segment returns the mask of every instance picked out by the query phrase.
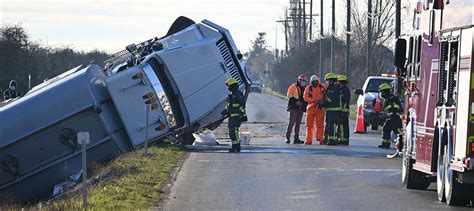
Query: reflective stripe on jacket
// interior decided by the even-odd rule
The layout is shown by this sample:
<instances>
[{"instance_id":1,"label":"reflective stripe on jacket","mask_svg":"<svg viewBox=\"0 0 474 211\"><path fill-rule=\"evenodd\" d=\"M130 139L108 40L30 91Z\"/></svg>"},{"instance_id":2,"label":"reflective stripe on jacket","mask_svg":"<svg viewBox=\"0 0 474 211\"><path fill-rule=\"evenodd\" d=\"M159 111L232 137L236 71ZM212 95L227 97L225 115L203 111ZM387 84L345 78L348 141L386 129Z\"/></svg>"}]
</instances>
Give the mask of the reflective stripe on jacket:
<instances>
[{"instance_id":1,"label":"reflective stripe on jacket","mask_svg":"<svg viewBox=\"0 0 474 211\"><path fill-rule=\"evenodd\" d=\"M228 116L231 117L242 117L246 116L245 104L245 100L243 95L241 91L237 90L237 91L232 92L229 96L227 100L228 103L227 108Z\"/></svg>"}]
</instances>

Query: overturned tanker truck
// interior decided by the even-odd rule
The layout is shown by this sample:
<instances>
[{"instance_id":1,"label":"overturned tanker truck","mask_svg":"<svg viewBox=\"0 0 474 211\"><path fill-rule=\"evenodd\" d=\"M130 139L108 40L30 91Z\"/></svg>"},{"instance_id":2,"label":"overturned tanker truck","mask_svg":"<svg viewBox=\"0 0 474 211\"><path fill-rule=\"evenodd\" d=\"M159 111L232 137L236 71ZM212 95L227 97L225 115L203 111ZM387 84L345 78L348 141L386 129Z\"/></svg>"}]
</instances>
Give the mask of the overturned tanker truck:
<instances>
[{"instance_id":1,"label":"overturned tanker truck","mask_svg":"<svg viewBox=\"0 0 474 211\"><path fill-rule=\"evenodd\" d=\"M181 16L172 25L166 36L127 46L126 50L117 53L107 60L104 68L94 64L72 69L35 87L24 96L2 103L0 109L0 199L3 200L24 202L44 197L51 193L54 186L81 172L81 157L76 138L78 132L86 131L90 133L90 142L87 146L88 163L103 161L143 145L146 140L153 141L172 136L192 144L188 138L194 131L205 128L214 129L224 120L221 113L225 109L228 92L224 81L233 76L238 82L241 89L247 97L251 82L239 52L228 30L207 20L198 23ZM150 110L145 109L146 103L150 106Z\"/></svg>"}]
</instances>

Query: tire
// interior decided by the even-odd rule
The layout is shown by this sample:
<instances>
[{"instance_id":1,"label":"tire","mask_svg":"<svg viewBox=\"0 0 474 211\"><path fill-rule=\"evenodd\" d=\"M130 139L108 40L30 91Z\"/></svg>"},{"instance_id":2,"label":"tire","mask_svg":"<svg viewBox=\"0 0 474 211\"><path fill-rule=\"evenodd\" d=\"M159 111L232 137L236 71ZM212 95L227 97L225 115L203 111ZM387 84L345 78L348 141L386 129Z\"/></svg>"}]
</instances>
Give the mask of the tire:
<instances>
[{"instance_id":1,"label":"tire","mask_svg":"<svg viewBox=\"0 0 474 211\"><path fill-rule=\"evenodd\" d=\"M468 199L462 198L460 197L464 195L465 195L462 185L456 180L457 172L454 171L447 168L449 164L450 158L450 154L447 149L447 146L445 146L445 152L446 152L443 157L444 165L445 166L444 170L445 180L444 184L445 190L445 199L447 204L452 206L452 205L456 206L457 205L465 205L469 202Z\"/></svg>"},{"instance_id":2,"label":"tire","mask_svg":"<svg viewBox=\"0 0 474 211\"><path fill-rule=\"evenodd\" d=\"M420 172L413 169L413 166L414 160L409 157L408 154L407 143L405 143L404 146L405 150L403 150L402 169L402 185L404 188L411 189L425 190L429 187L430 183L425 177L425 174ZM407 131L406 138L406 142L412 138L413 134L412 133Z\"/></svg>"},{"instance_id":3,"label":"tire","mask_svg":"<svg viewBox=\"0 0 474 211\"><path fill-rule=\"evenodd\" d=\"M403 157L402 166L402 183L404 188L409 189L425 190L429 187L430 183L425 177L424 173L419 172L413 169L413 160L407 157L405 153L404 153Z\"/></svg>"},{"instance_id":4,"label":"tire","mask_svg":"<svg viewBox=\"0 0 474 211\"><path fill-rule=\"evenodd\" d=\"M192 132L186 132L181 135L181 141L183 145L192 145L194 143L195 139Z\"/></svg>"},{"instance_id":5,"label":"tire","mask_svg":"<svg viewBox=\"0 0 474 211\"><path fill-rule=\"evenodd\" d=\"M438 199L440 202L444 202L446 200L445 195L445 168L444 159L445 145L441 145L443 146L440 146L438 154L437 171L437 195Z\"/></svg>"},{"instance_id":6,"label":"tire","mask_svg":"<svg viewBox=\"0 0 474 211\"><path fill-rule=\"evenodd\" d=\"M378 125L372 124L371 126L371 130L378 130Z\"/></svg>"}]
</instances>

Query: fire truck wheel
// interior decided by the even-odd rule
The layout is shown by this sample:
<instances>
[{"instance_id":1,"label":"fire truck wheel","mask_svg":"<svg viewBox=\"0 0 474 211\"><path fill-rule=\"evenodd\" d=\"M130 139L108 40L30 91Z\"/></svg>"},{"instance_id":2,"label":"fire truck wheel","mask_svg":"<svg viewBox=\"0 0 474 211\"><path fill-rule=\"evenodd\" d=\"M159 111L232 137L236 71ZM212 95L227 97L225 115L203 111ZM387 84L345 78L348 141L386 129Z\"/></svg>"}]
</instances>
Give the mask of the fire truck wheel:
<instances>
[{"instance_id":1,"label":"fire truck wheel","mask_svg":"<svg viewBox=\"0 0 474 211\"><path fill-rule=\"evenodd\" d=\"M467 195L466 194L461 184L456 180L457 172L447 168L450 157L449 152L447 152L447 146L445 146L445 152L446 152L443 157L444 165L445 185L444 183L445 189L445 193L446 203L449 205L465 205L470 202L469 201L468 199L464 198L461 197L465 195Z\"/></svg>"},{"instance_id":2,"label":"fire truck wheel","mask_svg":"<svg viewBox=\"0 0 474 211\"><path fill-rule=\"evenodd\" d=\"M430 182L426 179L424 174L420 172L413 169L413 163L414 161L407 156L406 157L406 153L403 154L402 167L402 183L404 188L411 189L426 190L430 184Z\"/></svg>"},{"instance_id":3,"label":"fire truck wheel","mask_svg":"<svg viewBox=\"0 0 474 211\"><path fill-rule=\"evenodd\" d=\"M194 143L195 139L192 132L186 132L181 135L181 137L182 141L181 139L183 145L192 145Z\"/></svg>"},{"instance_id":4,"label":"fire truck wheel","mask_svg":"<svg viewBox=\"0 0 474 211\"><path fill-rule=\"evenodd\" d=\"M445 195L445 191L444 193L445 188L444 184L445 180L445 176L444 172L445 172L444 158L445 146L443 145L438 149L440 149L438 153L437 170L437 190L438 200L442 202L443 202L446 200ZM436 140L436 139L437 138L433 139Z\"/></svg>"}]
</instances>

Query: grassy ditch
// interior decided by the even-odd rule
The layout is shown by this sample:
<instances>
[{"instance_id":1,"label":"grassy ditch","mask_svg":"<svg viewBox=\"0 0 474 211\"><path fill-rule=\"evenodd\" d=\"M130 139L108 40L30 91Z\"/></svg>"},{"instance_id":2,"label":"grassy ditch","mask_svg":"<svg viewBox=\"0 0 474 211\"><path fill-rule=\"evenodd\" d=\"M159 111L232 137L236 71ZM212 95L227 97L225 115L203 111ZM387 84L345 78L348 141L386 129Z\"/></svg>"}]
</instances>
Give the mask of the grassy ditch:
<instances>
[{"instance_id":1,"label":"grassy ditch","mask_svg":"<svg viewBox=\"0 0 474 211\"><path fill-rule=\"evenodd\" d=\"M169 181L170 175L179 162L185 155L184 151L174 146L165 145L167 146L150 146L148 156L143 156L143 149L139 149L122 155L107 164L97 167L91 170L91 177L89 180L89 195L88 200L90 209L95 210L135 210L148 209L153 206L157 206L162 195L165 186ZM61 198L48 202L43 202L34 206L26 207L26 209L43 210L78 210L82 209L82 185L78 184L76 188L61 196ZM9 206L3 208L10 209L22 209L25 207L17 206Z\"/></svg>"},{"instance_id":2,"label":"grassy ditch","mask_svg":"<svg viewBox=\"0 0 474 211\"><path fill-rule=\"evenodd\" d=\"M271 88L267 87L263 87L262 90L262 92L271 96L273 96L279 98L283 100L288 100L288 97L287 96L280 93L272 90Z\"/></svg>"}]
</instances>

